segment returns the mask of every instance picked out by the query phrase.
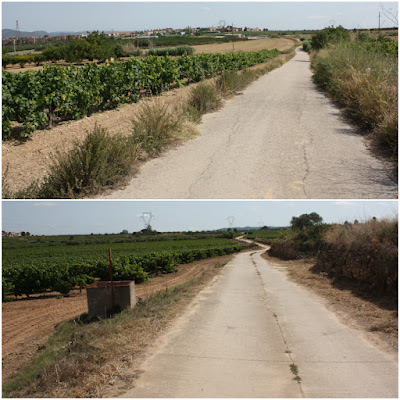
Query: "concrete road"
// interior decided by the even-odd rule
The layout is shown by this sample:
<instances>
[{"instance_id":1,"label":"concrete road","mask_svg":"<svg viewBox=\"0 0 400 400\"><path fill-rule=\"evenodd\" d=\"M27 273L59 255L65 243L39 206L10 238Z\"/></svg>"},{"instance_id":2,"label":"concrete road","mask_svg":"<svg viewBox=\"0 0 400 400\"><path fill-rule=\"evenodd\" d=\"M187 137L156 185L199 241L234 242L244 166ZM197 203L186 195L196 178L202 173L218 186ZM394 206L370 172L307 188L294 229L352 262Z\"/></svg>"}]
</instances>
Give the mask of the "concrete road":
<instances>
[{"instance_id":1,"label":"concrete road","mask_svg":"<svg viewBox=\"0 0 400 400\"><path fill-rule=\"evenodd\" d=\"M388 178L385 166L370 154L363 139L352 126L344 121L337 107L319 91L312 81L308 54L298 51L297 55L283 66L262 77L244 90L243 94L227 101L224 107L217 112L203 116L203 122L199 127L201 135L143 165L139 173L125 189L117 191L103 198L158 198L171 199L212 198L280 198L397 198L397 185Z\"/></svg>"},{"instance_id":2,"label":"concrete road","mask_svg":"<svg viewBox=\"0 0 400 400\"><path fill-rule=\"evenodd\" d=\"M281 270L272 268L260 255L264 250L239 254L229 263L216 281L200 293L188 312L182 316L166 335L163 342L147 360L142 367L144 372L131 389L120 397L144 398L219 397L238 398L273 397L286 398L309 397L397 397L397 365L395 361L366 342L359 333L341 324L320 302L318 298L286 279L285 274ZM290 368L290 364L296 364L301 382L297 382Z\"/></svg>"}]
</instances>

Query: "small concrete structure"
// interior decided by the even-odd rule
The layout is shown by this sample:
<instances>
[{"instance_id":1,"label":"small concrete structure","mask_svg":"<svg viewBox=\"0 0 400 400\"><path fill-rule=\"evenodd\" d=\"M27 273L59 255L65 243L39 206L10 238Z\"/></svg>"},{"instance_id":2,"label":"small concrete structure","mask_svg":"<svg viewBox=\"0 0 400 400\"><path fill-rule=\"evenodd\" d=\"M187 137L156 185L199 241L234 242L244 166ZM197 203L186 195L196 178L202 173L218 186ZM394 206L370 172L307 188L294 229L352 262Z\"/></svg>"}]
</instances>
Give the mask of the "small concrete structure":
<instances>
[{"instance_id":1,"label":"small concrete structure","mask_svg":"<svg viewBox=\"0 0 400 400\"><path fill-rule=\"evenodd\" d=\"M112 298L111 281L98 281L88 286L87 290L88 312L89 318L98 317L103 317L109 315L112 311ZM114 291L114 305L115 309L122 310L126 308L131 308L136 304L135 285L134 281L113 281Z\"/></svg>"}]
</instances>

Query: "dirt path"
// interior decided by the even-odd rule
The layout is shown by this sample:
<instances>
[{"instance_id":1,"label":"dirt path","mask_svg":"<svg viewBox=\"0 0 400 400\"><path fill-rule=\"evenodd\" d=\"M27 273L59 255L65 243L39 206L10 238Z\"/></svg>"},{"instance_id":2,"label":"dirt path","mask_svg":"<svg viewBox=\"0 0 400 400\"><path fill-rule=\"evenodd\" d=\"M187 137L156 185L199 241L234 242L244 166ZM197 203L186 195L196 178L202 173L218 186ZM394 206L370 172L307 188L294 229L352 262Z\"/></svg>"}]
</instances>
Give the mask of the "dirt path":
<instances>
[{"instance_id":1,"label":"dirt path","mask_svg":"<svg viewBox=\"0 0 400 400\"><path fill-rule=\"evenodd\" d=\"M203 397L239 397L262 398L283 397L293 398L300 397L397 397L397 363L390 357L373 347L357 332L343 325L321 304L320 299L288 280L282 270L269 264L261 255L264 250L238 254L225 268L217 281L199 294L187 313L181 317L142 366L144 371L133 387L120 397L145 397Z\"/></svg>"},{"instance_id":2,"label":"dirt path","mask_svg":"<svg viewBox=\"0 0 400 400\"><path fill-rule=\"evenodd\" d=\"M25 363L35 355L37 351L46 341L49 335L53 332L56 325L77 317L81 314L87 312L87 303L85 290L81 295L76 289L67 298L57 298L58 293L50 293L45 296L34 296L30 299L24 298L14 302L2 303L2 363L3 367L2 374L3 382L11 376ZM148 283L136 285L136 297L145 298L154 293L180 284L201 275L203 271L213 267L218 263L225 263L232 258L232 254L178 266L177 273L149 279Z\"/></svg>"},{"instance_id":3,"label":"dirt path","mask_svg":"<svg viewBox=\"0 0 400 400\"><path fill-rule=\"evenodd\" d=\"M179 147L145 164L127 187L101 198L171 198L175 199L208 198L385 198L397 198L397 185L388 177L385 165L373 156L368 149L364 140L351 125L345 122L338 108L320 92L312 81L308 54L298 50L296 57L281 67L262 77L244 90L242 95L227 101L220 111L205 115L199 128L201 135Z\"/></svg>"}]
</instances>

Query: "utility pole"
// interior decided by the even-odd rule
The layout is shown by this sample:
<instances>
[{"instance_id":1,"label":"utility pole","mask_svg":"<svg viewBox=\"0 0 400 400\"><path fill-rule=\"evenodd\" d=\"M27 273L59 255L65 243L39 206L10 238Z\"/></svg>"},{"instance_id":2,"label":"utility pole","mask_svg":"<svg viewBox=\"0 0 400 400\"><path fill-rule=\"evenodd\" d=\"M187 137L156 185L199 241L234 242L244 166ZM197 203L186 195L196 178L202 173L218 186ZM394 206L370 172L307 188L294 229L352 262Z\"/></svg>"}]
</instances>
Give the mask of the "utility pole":
<instances>
[{"instance_id":1,"label":"utility pole","mask_svg":"<svg viewBox=\"0 0 400 400\"><path fill-rule=\"evenodd\" d=\"M232 23L232 50L233 54L235 50L234 44L234 40L233 31L234 33L233 26L233 21Z\"/></svg>"},{"instance_id":2,"label":"utility pole","mask_svg":"<svg viewBox=\"0 0 400 400\"><path fill-rule=\"evenodd\" d=\"M381 20L380 16L381 18L381 14L379 11L379 18L378 29L378 33L380 33L381 24Z\"/></svg>"}]
</instances>

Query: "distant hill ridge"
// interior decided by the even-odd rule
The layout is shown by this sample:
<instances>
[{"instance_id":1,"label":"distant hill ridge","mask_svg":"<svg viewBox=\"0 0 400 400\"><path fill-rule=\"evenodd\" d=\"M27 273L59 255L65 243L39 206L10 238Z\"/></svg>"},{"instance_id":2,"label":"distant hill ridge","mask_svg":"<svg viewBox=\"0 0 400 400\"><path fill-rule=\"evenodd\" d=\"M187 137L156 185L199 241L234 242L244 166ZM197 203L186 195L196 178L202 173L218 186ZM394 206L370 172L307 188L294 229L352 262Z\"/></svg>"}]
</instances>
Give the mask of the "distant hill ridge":
<instances>
[{"instance_id":1,"label":"distant hill ridge","mask_svg":"<svg viewBox=\"0 0 400 400\"><path fill-rule=\"evenodd\" d=\"M88 33L86 31L76 32L51 32L49 33L45 31L32 31L34 32L20 31L18 34L17 31L13 29L2 29L2 38L4 39L16 37L33 37L38 38L47 35L51 37L53 36L70 35L84 34Z\"/></svg>"}]
</instances>

